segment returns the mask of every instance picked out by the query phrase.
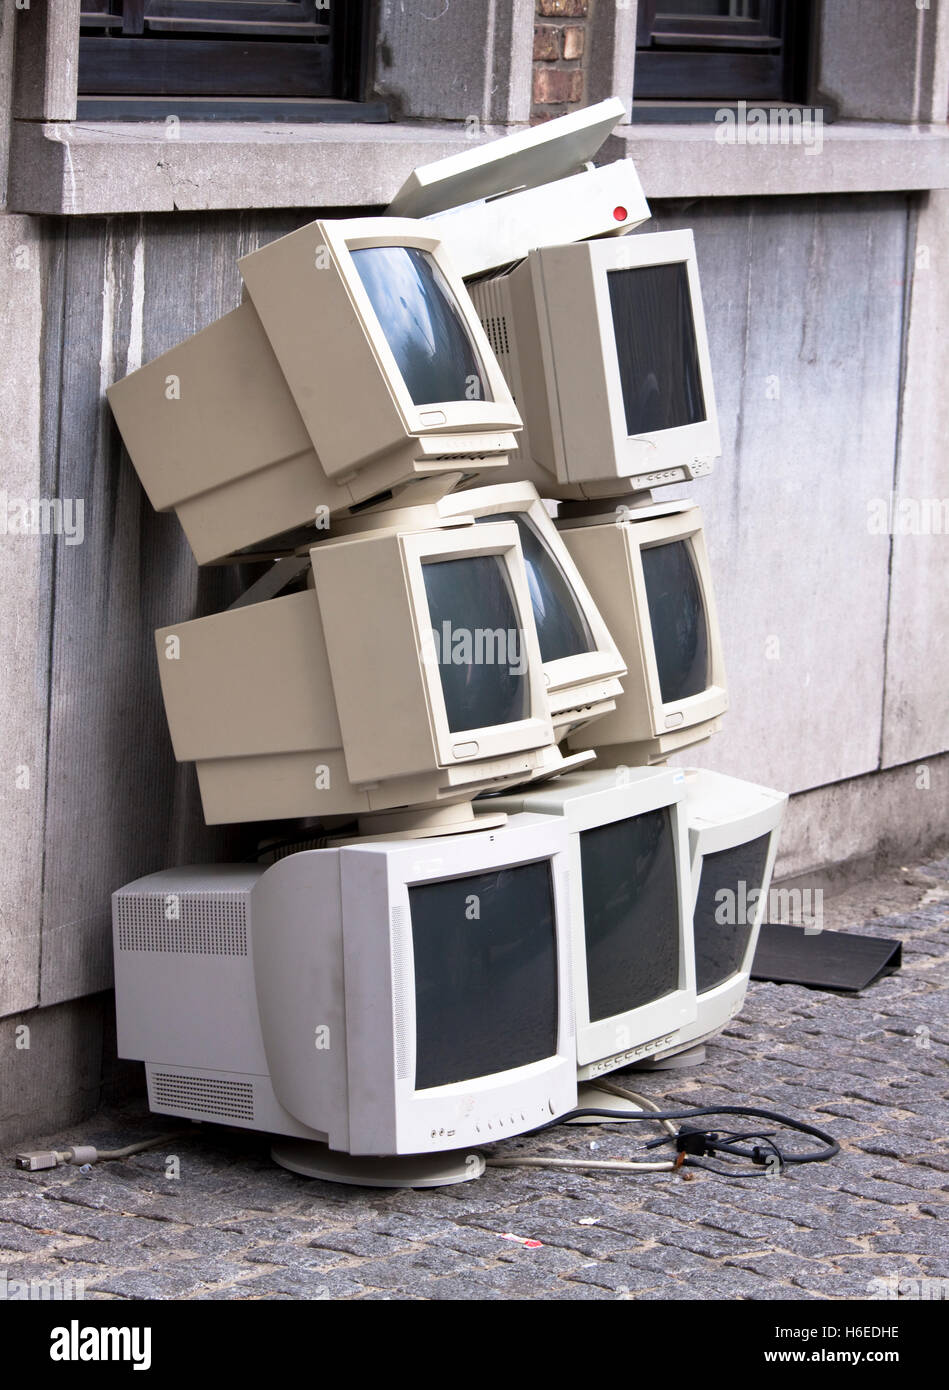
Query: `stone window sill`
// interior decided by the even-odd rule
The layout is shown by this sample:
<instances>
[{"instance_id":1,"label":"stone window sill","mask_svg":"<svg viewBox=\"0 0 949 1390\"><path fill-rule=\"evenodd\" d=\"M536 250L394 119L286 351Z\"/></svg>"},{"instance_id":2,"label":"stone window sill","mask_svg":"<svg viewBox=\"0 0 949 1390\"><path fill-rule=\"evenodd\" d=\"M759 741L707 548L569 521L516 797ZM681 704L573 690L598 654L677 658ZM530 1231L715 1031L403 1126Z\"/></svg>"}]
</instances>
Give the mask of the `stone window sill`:
<instances>
[{"instance_id":1,"label":"stone window sill","mask_svg":"<svg viewBox=\"0 0 949 1390\"><path fill-rule=\"evenodd\" d=\"M23 213L76 215L292 207L326 208L383 207L413 168L472 147L471 134L462 123L275 125L219 122L181 125L172 139L164 123L14 122L9 210ZM821 145L723 143L718 126L669 123L619 127L604 147L604 158L633 157L648 199L865 192L949 187L949 128L945 125L901 125L867 122L838 122L819 128ZM478 142L506 133L504 127L482 127Z\"/></svg>"}]
</instances>

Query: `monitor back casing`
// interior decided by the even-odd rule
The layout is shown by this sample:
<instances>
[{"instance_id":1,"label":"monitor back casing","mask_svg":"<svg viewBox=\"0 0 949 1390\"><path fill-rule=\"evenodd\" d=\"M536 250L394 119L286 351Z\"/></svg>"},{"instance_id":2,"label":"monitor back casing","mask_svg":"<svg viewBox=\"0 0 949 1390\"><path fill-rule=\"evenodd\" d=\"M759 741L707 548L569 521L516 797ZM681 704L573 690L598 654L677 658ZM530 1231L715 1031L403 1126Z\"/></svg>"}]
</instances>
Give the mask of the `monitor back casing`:
<instances>
[{"instance_id":1,"label":"monitor back casing","mask_svg":"<svg viewBox=\"0 0 949 1390\"><path fill-rule=\"evenodd\" d=\"M620 508L614 520L588 524L567 519L557 525L565 544L616 641L628 669L614 710L567 740L571 748L595 749L600 763L635 765L659 761L708 737L716 730L728 703L722 644L700 508L685 502L649 508L639 520L635 509ZM642 557L643 549L679 541L687 542L703 602L708 646L709 683L703 692L664 704L649 611Z\"/></svg>"},{"instance_id":2,"label":"monitor back casing","mask_svg":"<svg viewBox=\"0 0 949 1390\"><path fill-rule=\"evenodd\" d=\"M519 811L547 815L562 821L568 831L570 855L570 890L573 967L573 989L576 1020L578 1079L589 1079L662 1052L674 1050L696 1017L694 957L691 928L691 875L685 811L684 777L678 768L630 768L620 772L597 770L572 772L534 789L523 789L489 801L509 811L509 824L517 825ZM583 898L583 881L580 840L583 831L664 808L669 808L675 859L677 920L678 989L614 1017L591 1020Z\"/></svg>"},{"instance_id":3,"label":"monitor back casing","mask_svg":"<svg viewBox=\"0 0 949 1390\"><path fill-rule=\"evenodd\" d=\"M195 866L148 876L120 890L113 897L119 1054L146 1062L150 1107L160 1112L321 1141L345 1153L387 1155L434 1152L481 1145L524 1132L569 1111L576 1103L575 1045L570 991L566 845L562 830L545 818L523 817L517 826L418 844L402 841L293 853L265 871L255 866ZM556 922L557 984L556 1050L551 1055L516 1068L428 1089L415 1090L415 1002L410 887L534 861L549 861Z\"/></svg>"},{"instance_id":4,"label":"monitor back casing","mask_svg":"<svg viewBox=\"0 0 949 1390\"><path fill-rule=\"evenodd\" d=\"M240 260L247 296L241 306L108 389L108 398L127 449L152 505L176 512L199 564L223 560L419 478L445 474L447 490L462 461L474 457L487 472L504 464L521 421L464 287L437 232L407 219L369 218L312 223ZM377 246L404 246L430 253L451 291L481 362L492 398L414 406L352 259L352 251Z\"/></svg>"},{"instance_id":5,"label":"monitor back casing","mask_svg":"<svg viewBox=\"0 0 949 1390\"><path fill-rule=\"evenodd\" d=\"M721 449L709 351L693 236L691 230L610 237L534 249L521 264L506 273L471 285L471 295L525 424L509 466L514 476L534 483L541 495L569 501L621 496L707 474ZM608 283L609 272L681 263L686 267L705 416L703 421L629 437Z\"/></svg>"}]
</instances>

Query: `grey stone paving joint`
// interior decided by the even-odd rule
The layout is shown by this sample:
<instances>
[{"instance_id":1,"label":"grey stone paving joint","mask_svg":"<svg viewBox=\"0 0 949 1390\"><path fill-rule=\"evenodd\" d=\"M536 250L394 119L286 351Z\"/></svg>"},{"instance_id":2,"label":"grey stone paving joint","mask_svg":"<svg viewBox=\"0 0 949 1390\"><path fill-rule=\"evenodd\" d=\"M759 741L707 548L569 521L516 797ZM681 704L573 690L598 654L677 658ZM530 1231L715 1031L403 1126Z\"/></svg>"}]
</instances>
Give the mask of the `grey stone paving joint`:
<instances>
[{"instance_id":1,"label":"grey stone paving joint","mask_svg":"<svg viewBox=\"0 0 949 1390\"><path fill-rule=\"evenodd\" d=\"M181 1174L171 1179L162 1149L81 1173L73 1167L32 1174L15 1171L9 1152L0 1167L0 1280L83 1280L85 1300L590 1299L871 1299L897 1287L949 1299L949 1149L946 1100L949 1093L949 860L924 868L946 887L941 899L904 916L874 918L860 930L904 940L903 970L854 997L753 983L742 1014L708 1050L706 1063L686 1072L634 1074L627 1084L668 1105L724 1103L776 1108L830 1130L843 1144L839 1158L772 1178L729 1178L705 1172L638 1174L580 1173L554 1169L492 1169L474 1184L421 1191L358 1190L305 1179L272 1165L263 1136L205 1126L172 1145ZM498 1146L496 1152L569 1156L635 1157L653 1129L572 1126ZM79 1141L115 1148L161 1129L141 1103L100 1113L79 1131L40 1138L34 1146L62 1147Z\"/></svg>"}]
</instances>

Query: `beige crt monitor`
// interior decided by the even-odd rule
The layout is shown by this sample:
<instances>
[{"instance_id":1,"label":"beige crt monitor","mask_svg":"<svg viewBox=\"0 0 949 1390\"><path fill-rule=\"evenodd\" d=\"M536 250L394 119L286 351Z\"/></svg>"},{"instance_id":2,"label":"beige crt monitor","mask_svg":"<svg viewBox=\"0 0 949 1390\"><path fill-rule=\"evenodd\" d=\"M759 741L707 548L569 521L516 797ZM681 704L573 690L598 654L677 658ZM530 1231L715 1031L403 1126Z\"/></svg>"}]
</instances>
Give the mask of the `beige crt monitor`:
<instances>
[{"instance_id":1,"label":"beige crt monitor","mask_svg":"<svg viewBox=\"0 0 949 1390\"><path fill-rule=\"evenodd\" d=\"M558 739L614 709L622 690L621 679L625 674L626 666L581 575L534 486L529 483L507 483L450 494L438 503L441 516L473 515L479 523L511 519L519 528L552 719Z\"/></svg>"},{"instance_id":2,"label":"beige crt monitor","mask_svg":"<svg viewBox=\"0 0 949 1390\"><path fill-rule=\"evenodd\" d=\"M613 497L690 479L707 472L721 451L709 352L692 231L627 235L535 249L513 270L471 285L472 297L525 424L509 467L515 477L533 482L542 495L569 501Z\"/></svg>"},{"instance_id":3,"label":"beige crt monitor","mask_svg":"<svg viewBox=\"0 0 949 1390\"><path fill-rule=\"evenodd\" d=\"M568 740L570 748L595 749L598 765L634 765L658 762L714 733L728 702L721 640L700 509L685 501L638 509L619 507L615 519L589 524L568 519L559 525L561 536L616 641L628 668L615 709Z\"/></svg>"},{"instance_id":4,"label":"beige crt monitor","mask_svg":"<svg viewBox=\"0 0 949 1390\"><path fill-rule=\"evenodd\" d=\"M446 475L446 491L461 459L477 458L479 469L503 466L521 420L464 287L436 230L406 219L369 218L315 222L249 255L239 262L248 296L241 306L109 389L109 400L130 456L155 508L176 511L199 563L220 560L424 477Z\"/></svg>"},{"instance_id":5,"label":"beige crt monitor","mask_svg":"<svg viewBox=\"0 0 949 1390\"><path fill-rule=\"evenodd\" d=\"M314 587L162 629L156 635L162 690L176 758L195 762L206 820L210 823L286 818L351 816L412 806L449 806L560 764L550 719L539 650L516 525L511 522L419 532L382 531L326 540L310 552Z\"/></svg>"}]
</instances>

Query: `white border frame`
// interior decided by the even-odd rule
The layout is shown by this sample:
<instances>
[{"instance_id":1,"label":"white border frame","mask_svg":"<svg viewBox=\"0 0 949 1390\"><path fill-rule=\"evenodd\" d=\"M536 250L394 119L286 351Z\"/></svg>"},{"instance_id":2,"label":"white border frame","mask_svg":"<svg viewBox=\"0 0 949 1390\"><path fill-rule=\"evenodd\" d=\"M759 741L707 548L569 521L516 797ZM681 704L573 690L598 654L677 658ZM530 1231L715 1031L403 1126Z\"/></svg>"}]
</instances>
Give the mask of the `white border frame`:
<instances>
[{"instance_id":1,"label":"white border frame","mask_svg":"<svg viewBox=\"0 0 949 1390\"><path fill-rule=\"evenodd\" d=\"M418 1153L483 1145L524 1132L572 1109L576 1103L575 1041L570 983L570 941L566 831L545 817L525 817L519 824L489 831L412 843L400 842L345 847L340 850L340 876L343 907L351 1152ZM410 887L538 861L550 860L557 950L558 1030L556 1054L523 1067L421 1091L415 1090L416 1035L414 970L395 978L399 947L394 938L400 920L411 939ZM400 1033L407 1047L407 1078L396 1077L396 1038ZM350 1032L349 1019L361 1022ZM376 1027L364 1026L373 1017Z\"/></svg>"},{"instance_id":2,"label":"white border frame","mask_svg":"<svg viewBox=\"0 0 949 1390\"><path fill-rule=\"evenodd\" d=\"M714 987L696 995L697 1012L695 1022L687 1027L680 1045L692 1046L717 1034L740 1010L744 1002L772 878L781 827L788 800L787 794L702 769L686 771L686 808L691 866L691 911L693 922L705 856L745 845L766 834L770 835L760 895L751 925L746 949L739 970ZM693 797L700 793L703 807L711 797L722 797L722 819L711 820L698 808L690 809L690 783Z\"/></svg>"},{"instance_id":3,"label":"white border frame","mask_svg":"<svg viewBox=\"0 0 949 1390\"><path fill-rule=\"evenodd\" d=\"M577 473L576 460L567 456L557 381L559 371L577 372L579 365L570 343L557 343L552 336L546 300L570 294L561 272L551 281L544 273L544 248L531 253L534 266L533 282L551 410L558 481L572 485L601 482L616 478L632 480L678 468L688 476L708 471L711 461L722 454L709 347L693 233L687 230L630 235L579 242L574 245L579 277L589 273L603 352L600 361L587 363L592 400L598 400L605 391L614 466L606 472L606 461L593 472ZM700 377L706 412L705 421L638 436L628 436L625 408L608 285L610 271L682 263L687 267Z\"/></svg>"},{"instance_id":4,"label":"white border frame","mask_svg":"<svg viewBox=\"0 0 949 1390\"><path fill-rule=\"evenodd\" d=\"M525 751L552 742L551 722L537 635L516 524L509 522L470 528L400 535L399 543L420 664L428 694L428 713L437 764L445 768ZM480 556L500 556L506 569L521 633L522 659L526 659L528 689L531 715L526 719L503 725L453 732L449 728L439 666L431 637L430 616L422 565ZM472 744L474 750L458 757L452 749Z\"/></svg>"},{"instance_id":5,"label":"white border frame","mask_svg":"<svg viewBox=\"0 0 949 1390\"><path fill-rule=\"evenodd\" d=\"M628 769L621 775L614 771L575 772L533 792L493 799L491 805L545 814L563 821L569 836L571 924L573 935L573 991L576 1014L577 1068L581 1080L604 1074L678 1041L696 1017L694 947L692 929L692 893L684 777L681 770L661 767ZM591 1021L587 972L580 841L580 832L669 807L672 829L679 918L679 988L651 1002L608 1019Z\"/></svg>"},{"instance_id":6,"label":"white border frame","mask_svg":"<svg viewBox=\"0 0 949 1390\"><path fill-rule=\"evenodd\" d=\"M691 507L683 511L641 522L632 517L622 524L627 543L627 556L639 637L639 653L654 737L682 731L718 717L729 708L721 638L700 507ZM677 541L690 544L696 575L704 601L708 641L709 683L705 691L675 702L663 703L652 631L641 551Z\"/></svg>"},{"instance_id":7,"label":"white border frame","mask_svg":"<svg viewBox=\"0 0 949 1390\"><path fill-rule=\"evenodd\" d=\"M335 264L408 435L420 438L431 435L500 432L521 428L521 419L468 292L452 263L444 239L416 221L407 218L381 217L319 221L316 225ZM384 332L350 253L355 250L387 247L414 249L429 252L451 289L491 390L493 400L440 402L414 405ZM425 418L440 414L445 417L441 423Z\"/></svg>"},{"instance_id":8,"label":"white border frame","mask_svg":"<svg viewBox=\"0 0 949 1390\"><path fill-rule=\"evenodd\" d=\"M626 674L627 667L584 581L533 484L519 482L475 489L450 495L441 501L438 508L443 516L472 516L479 518L501 513L521 513L527 517L559 566L589 626L595 645L595 651L542 664L549 694L602 679L621 678Z\"/></svg>"}]
</instances>

